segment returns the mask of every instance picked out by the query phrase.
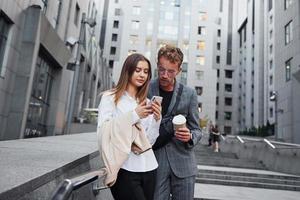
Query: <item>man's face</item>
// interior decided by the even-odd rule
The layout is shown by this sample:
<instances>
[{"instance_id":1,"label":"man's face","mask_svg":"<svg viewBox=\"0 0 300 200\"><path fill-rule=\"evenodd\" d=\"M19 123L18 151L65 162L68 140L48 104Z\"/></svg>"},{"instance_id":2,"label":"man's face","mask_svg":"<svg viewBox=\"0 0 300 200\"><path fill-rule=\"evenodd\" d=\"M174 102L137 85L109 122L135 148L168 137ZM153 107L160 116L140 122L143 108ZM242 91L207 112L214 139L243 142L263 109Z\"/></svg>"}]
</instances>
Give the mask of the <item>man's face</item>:
<instances>
[{"instance_id":1,"label":"man's face","mask_svg":"<svg viewBox=\"0 0 300 200\"><path fill-rule=\"evenodd\" d=\"M176 63L172 63L164 57L161 57L158 61L157 68L158 66L158 70L159 82L161 88L166 91L171 91L173 90L175 78L176 76L180 71L181 70L176 61Z\"/></svg>"}]
</instances>

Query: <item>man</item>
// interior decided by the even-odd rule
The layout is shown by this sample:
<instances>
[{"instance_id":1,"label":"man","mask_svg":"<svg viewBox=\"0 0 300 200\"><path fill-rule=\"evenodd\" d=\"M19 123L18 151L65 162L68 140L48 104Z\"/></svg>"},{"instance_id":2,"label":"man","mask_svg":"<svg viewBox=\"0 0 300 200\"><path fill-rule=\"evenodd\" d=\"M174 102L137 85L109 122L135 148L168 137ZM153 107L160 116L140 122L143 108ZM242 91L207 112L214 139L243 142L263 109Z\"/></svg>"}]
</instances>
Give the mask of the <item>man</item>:
<instances>
[{"instance_id":1,"label":"man","mask_svg":"<svg viewBox=\"0 0 300 200\"><path fill-rule=\"evenodd\" d=\"M193 147L200 141L202 134L199 125L199 119L197 95L195 90L185 86L176 81L176 77L180 72L183 59L183 54L180 49L169 45L166 45L159 50L158 55L157 69L158 71L158 79L153 80L150 84L148 96L150 98L155 95L163 97L162 106L162 122L160 126L160 135L153 147L159 166L157 170L157 178L154 199L157 200L169 200L171 195L173 200L192 200L194 196L195 177L198 172ZM174 131L170 118L180 113L186 117L186 127Z\"/></svg>"}]
</instances>

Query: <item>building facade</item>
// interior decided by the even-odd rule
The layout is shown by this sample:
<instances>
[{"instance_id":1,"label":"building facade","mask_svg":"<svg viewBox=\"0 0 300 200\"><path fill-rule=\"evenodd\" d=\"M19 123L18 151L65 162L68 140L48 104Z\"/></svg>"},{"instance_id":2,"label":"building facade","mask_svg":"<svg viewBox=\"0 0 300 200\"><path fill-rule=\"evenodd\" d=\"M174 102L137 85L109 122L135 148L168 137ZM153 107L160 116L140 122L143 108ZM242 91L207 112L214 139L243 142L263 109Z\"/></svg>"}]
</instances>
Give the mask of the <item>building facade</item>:
<instances>
[{"instance_id":1,"label":"building facade","mask_svg":"<svg viewBox=\"0 0 300 200\"><path fill-rule=\"evenodd\" d=\"M234 21L238 40L237 51L234 52L234 57L238 72L236 75L237 84L236 91L239 95L237 99L236 109L238 114L237 123L237 130L240 131L254 127L259 127L271 124L275 124L275 139L296 143L300 143L299 124L299 106L295 103L299 101L299 54L300 50L299 39L299 19L300 13L299 6L299 1L291 0L274 1L274 0L261 1L257 0L249 0L244 2L236 1L235 6L239 7L239 3L246 5L244 14L240 15L236 14L238 20Z\"/></svg>"},{"instance_id":2,"label":"building facade","mask_svg":"<svg viewBox=\"0 0 300 200\"><path fill-rule=\"evenodd\" d=\"M274 120L276 120L277 126L275 136L279 139L289 142L300 143L300 106L298 105L300 100L300 24L300 2L296 0L286 0L278 1L274 0L269 2L268 8L269 10L269 22L271 19L273 13L274 25L274 56L272 69L274 70L274 90L276 97L275 101L273 101L273 112ZM270 30L267 34L271 37L272 33ZM271 114L272 105L271 104L269 113Z\"/></svg>"},{"instance_id":3,"label":"building facade","mask_svg":"<svg viewBox=\"0 0 300 200\"><path fill-rule=\"evenodd\" d=\"M55 135L64 133L70 101L70 94L74 72L67 69L78 48L74 47L67 47L66 43L71 36L78 39L80 30L82 13L86 13L88 17L93 17L97 19L97 9L102 6L97 2L92 1L74 0L39 1L29 0L23 1L11 0L13 1L4 0L0 2L0 32L1 30L0 46L0 140L15 139L20 138ZM82 48L80 63L81 69L89 64L91 69L90 76L93 81L83 88L79 82L77 93L84 88L90 88L88 94L87 103L82 100L82 104L88 106L95 105L96 94L105 87L106 82L101 83L101 77L106 65L101 55L101 51L98 47L98 42L90 42L99 40L100 28L100 18L97 20L99 24L97 32L92 29L86 29L87 35L91 37L85 37L86 47ZM79 103L75 103L75 108L80 107ZM78 102L78 95L76 95L76 101ZM97 46L92 49L92 45ZM97 55L92 58L93 54ZM98 89L97 93L95 87Z\"/></svg>"}]
</instances>

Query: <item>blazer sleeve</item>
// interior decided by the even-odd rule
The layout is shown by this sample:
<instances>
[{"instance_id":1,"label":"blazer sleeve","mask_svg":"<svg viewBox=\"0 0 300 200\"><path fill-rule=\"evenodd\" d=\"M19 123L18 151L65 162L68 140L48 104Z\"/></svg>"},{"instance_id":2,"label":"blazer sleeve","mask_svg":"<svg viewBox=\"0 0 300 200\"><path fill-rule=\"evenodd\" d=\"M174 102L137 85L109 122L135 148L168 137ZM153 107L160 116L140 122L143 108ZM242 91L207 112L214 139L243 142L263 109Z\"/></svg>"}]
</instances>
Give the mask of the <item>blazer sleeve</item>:
<instances>
[{"instance_id":1,"label":"blazer sleeve","mask_svg":"<svg viewBox=\"0 0 300 200\"><path fill-rule=\"evenodd\" d=\"M192 136L191 140L187 143L187 147L189 148L193 148L200 140L202 137L202 130L200 129L199 122L199 117L198 104L196 91L191 89L192 93L191 95L190 102L188 110L187 120L187 124L191 132Z\"/></svg>"}]
</instances>

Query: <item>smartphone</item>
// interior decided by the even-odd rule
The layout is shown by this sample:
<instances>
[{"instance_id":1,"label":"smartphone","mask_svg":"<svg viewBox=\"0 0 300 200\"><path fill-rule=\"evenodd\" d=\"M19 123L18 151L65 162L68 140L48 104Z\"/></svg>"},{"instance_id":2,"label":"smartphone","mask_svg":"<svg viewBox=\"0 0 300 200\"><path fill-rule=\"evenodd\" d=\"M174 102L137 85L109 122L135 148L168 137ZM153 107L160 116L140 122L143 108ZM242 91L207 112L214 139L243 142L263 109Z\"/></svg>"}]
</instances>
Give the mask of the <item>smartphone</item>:
<instances>
[{"instance_id":1,"label":"smartphone","mask_svg":"<svg viewBox=\"0 0 300 200\"><path fill-rule=\"evenodd\" d=\"M162 103L162 101L163 97L159 96L153 96L150 101L151 102L158 101L156 102Z\"/></svg>"}]
</instances>

